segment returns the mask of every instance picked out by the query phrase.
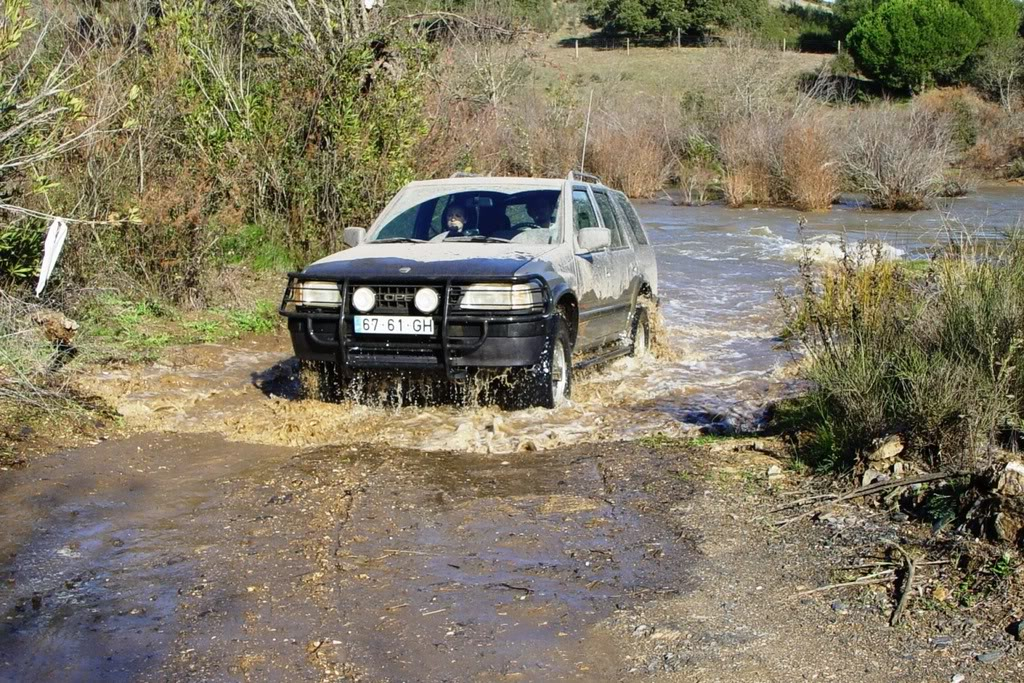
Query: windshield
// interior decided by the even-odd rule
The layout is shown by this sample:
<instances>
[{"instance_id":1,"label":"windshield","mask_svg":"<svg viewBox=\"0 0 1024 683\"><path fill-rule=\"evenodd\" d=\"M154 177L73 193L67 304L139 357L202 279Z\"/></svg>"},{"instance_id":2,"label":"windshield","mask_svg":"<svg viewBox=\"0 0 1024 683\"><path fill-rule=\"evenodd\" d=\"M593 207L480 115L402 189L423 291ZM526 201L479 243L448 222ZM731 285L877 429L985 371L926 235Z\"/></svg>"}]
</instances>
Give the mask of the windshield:
<instances>
[{"instance_id":1,"label":"windshield","mask_svg":"<svg viewBox=\"0 0 1024 683\"><path fill-rule=\"evenodd\" d=\"M413 198L412 206L405 202L395 208L401 212L391 217L383 217L384 223L369 236L368 242L507 242L533 244L554 244L559 238L557 215L561 191L553 189L526 189L519 186L510 189L500 188L476 189L444 193L436 187L433 196Z\"/></svg>"}]
</instances>

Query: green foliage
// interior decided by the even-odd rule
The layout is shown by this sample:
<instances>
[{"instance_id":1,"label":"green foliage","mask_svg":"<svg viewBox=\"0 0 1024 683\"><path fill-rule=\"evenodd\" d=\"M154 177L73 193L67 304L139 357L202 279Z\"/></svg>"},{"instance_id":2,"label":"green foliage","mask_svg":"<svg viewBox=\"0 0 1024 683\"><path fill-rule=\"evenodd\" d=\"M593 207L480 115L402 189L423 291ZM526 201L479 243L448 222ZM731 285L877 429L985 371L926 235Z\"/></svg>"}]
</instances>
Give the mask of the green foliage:
<instances>
[{"instance_id":1,"label":"green foliage","mask_svg":"<svg viewBox=\"0 0 1024 683\"><path fill-rule=\"evenodd\" d=\"M248 333L261 334L271 332L281 321L275 304L269 301L261 302L254 310L234 311L228 312L228 318L231 324L239 330Z\"/></svg>"},{"instance_id":2,"label":"green foliage","mask_svg":"<svg viewBox=\"0 0 1024 683\"><path fill-rule=\"evenodd\" d=\"M670 38L679 30L692 35L705 35L717 30L736 27L751 28L759 26L767 12L767 0L588 0L585 21L588 25L607 33Z\"/></svg>"},{"instance_id":3,"label":"green foliage","mask_svg":"<svg viewBox=\"0 0 1024 683\"><path fill-rule=\"evenodd\" d=\"M113 276L138 284L154 296L197 307L206 303L211 271L224 265L244 262L258 269L284 270L339 247L344 226L367 225L393 193L413 177L414 150L427 131L422 99L426 65L434 58L434 47L399 24L378 32L337 21L339 6L296 0L305 25L268 3L179 0L163 3L163 14L138 27L143 48L120 54L115 44L97 43L82 47L98 63L113 62L105 76L123 94L122 128L89 148L88 158L44 171L59 185L50 211L73 210L85 195L94 217L123 221L116 229L72 233L67 264L81 281ZM106 3L96 9L95 25L112 25L114 11ZM97 92L98 102L111 101L108 92Z\"/></svg>"},{"instance_id":4,"label":"green foliage","mask_svg":"<svg viewBox=\"0 0 1024 683\"><path fill-rule=\"evenodd\" d=\"M831 59L829 63L829 69L830 73L836 76L851 76L857 73L857 67L855 62L848 52L844 51Z\"/></svg>"},{"instance_id":5,"label":"green foliage","mask_svg":"<svg viewBox=\"0 0 1024 683\"><path fill-rule=\"evenodd\" d=\"M836 0L833 6L832 34L839 39L845 39L850 32L863 17L876 9L888 0Z\"/></svg>"},{"instance_id":6,"label":"green foliage","mask_svg":"<svg viewBox=\"0 0 1024 683\"><path fill-rule=\"evenodd\" d=\"M222 262L226 264L244 264L258 271L274 270L281 271L296 267L301 261L290 253L286 247L277 240L272 230L262 225L247 225L235 232L229 233L218 244Z\"/></svg>"},{"instance_id":7,"label":"green foliage","mask_svg":"<svg viewBox=\"0 0 1024 683\"><path fill-rule=\"evenodd\" d=\"M890 0L861 18L848 37L850 49L860 69L866 74L891 88L902 90L919 90L937 81L954 75L978 46L982 38L982 30L969 13L949 0Z\"/></svg>"},{"instance_id":8,"label":"green foliage","mask_svg":"<svg viewBox=\"0 0 1024 683\"><path fill-rule=\"evenodd\" d=\"M832 32L833 15L825 10L795 5L783 7L772 7L765 14L758 33L762 38L776 45L785 40L789 46L807 52L834 52L835 44Z\"/></svg>"},{"instance_id":9,"label":"green foliage","mask_svg":"<svg viewBox=\"0 0 1024 683\"><path fill-rule=\"evenodd\" d=\"M1014 235L1002 246L986 248L955 244L922 275L890 262L865 261L850 254L841 265L820 274L804 267L804 293L790 309L789 330L809 353L802 375L816 387L806 396L783 407L778 425L786 431L801 434L801 452L808 463L828 470L850 467L873 439L901 432L913 450L928 466L967 471L984 463L978 457L987 445L1003 443L1019 432L1024 414L1024 375L1016 371L1024 361L1024 243Z\"/></svg>"},{"instance_id":10,"label":"green foliage","mask_svg":"<svg viewBox=\"0 0 1024 683\"><path fill-rule=\"evenodd\" d=\"M37 274L42 256L43 235L44 231L41 225L35 221L29 222L14 222L0 228L0 284L7 283L31 277Z\"/></svg>"},{"instance_id":11,"label":"green foliage","mask_svg":"<svg viewBox=\"0 0 1024 683\"><path fill-rule=\"evenodd\" d=\"M1014 555L1011 551L1006 551L996 560L991 563L989 570L993 575L999 579L1005 580L1014 575L1019 564L1019 560Z\"/></svg>"},{"instance_id":12,"label":"green foliage","mask_svg":"<svg viewBox=\"0 0 1024 683\"><path fill-rule=\"evenodd\" d=\"M1015 0L955 0L976 22L981 32L981 43L985 44L1016 36L1021 23L1021 5Z\"/></svg>"}]
</instances>

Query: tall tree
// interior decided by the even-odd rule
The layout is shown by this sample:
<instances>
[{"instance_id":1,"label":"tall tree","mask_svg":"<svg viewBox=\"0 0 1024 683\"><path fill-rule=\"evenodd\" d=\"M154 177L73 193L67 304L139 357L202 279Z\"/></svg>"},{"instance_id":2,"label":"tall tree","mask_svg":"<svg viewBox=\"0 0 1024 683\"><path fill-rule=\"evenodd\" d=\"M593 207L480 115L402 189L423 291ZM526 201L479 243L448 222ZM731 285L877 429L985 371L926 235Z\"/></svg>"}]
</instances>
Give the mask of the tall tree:
<instances>
[{"instance_id":1,"label":"tall tree","mask_svg":"<svg viewBox=\"0 0 1024 683\"><path fill-rule=\"evenodd\" d=\"M850 49L859 68L868 75L889 87L902 90L917 90L955 74L980 44L983 34L977 22L963 7L948 0L890 0L861 18L848 37Z\"/></svg>"},{"instance_id":2,"label":"tall tree","mask_svg":"<svg viewBox=\"0 0 1024 683\"><path fill-rule=\"evenodd\" d=\"M759 24L767 9L767 0L588 0L586 22L589 26L609 33L639 36L661 36L668 37L680 30L688 34L707 34L717 29L737 27L753 27Z\"/></svg>"}]
</instances>

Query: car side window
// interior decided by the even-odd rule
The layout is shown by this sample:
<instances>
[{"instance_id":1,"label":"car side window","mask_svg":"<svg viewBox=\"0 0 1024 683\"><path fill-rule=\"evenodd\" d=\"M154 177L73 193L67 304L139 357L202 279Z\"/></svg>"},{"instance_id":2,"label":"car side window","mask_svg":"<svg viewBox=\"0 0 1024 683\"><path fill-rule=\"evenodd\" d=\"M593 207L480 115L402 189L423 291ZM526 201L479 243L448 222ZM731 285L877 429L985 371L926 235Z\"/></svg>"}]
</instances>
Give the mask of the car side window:
<instances>
[{"instance_id":1,"label":"car side window","mask_svg":"<svg viewBox=\"0 0 1024 683\"><path fill-rule=\"evenodd\" d=\"M624 194L620 193L614 193L614 197L617 205L626 219L637 244L647 246L649 242L634 208Z\"/></svg>"},{"instance_id":2,"label":"car side window","mask_svg":"<svg viewBox=\"0 0 1024 683\"><path fill-rule=\"evenodd\" d=\"M573 211L575 219L575 226L576 230L600 226L592 203L590 199L589 195L585 189L574 189L572 194L573 206Z\"/></svg>"},{"instance_id":3,"label":"car side window","mask_svg":"<svg viewBox=\"0 0 1024 683\"><path fill-rule=\"evenodd\" d=\"M611 249L629 246L627 242L617 219L615 213L611 200L605 192L601 191L595 191L594 194L605 225L611 232Z\"/></svg>"}]
</instances>

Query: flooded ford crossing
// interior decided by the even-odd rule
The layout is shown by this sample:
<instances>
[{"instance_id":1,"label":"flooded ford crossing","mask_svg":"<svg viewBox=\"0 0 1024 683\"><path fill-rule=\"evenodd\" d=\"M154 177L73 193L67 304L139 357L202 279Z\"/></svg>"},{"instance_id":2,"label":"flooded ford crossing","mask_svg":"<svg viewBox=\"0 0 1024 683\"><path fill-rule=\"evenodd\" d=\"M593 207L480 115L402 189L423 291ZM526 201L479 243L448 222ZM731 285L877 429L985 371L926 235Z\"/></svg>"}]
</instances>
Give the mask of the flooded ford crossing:
<instances>
[{"instance_id":1,"label":"flooded ford crossing","mask_svg":"<svg viewBox=\"0 0 1024 683\"><path fill-rule=\"evenodd\" d=\"M835 260L858 243L881 240L881 253L923 255L947 237L948 217L938 209L909 216L862 210L852 203L807 220L785 209L680 208L663 201L637 205L659 260L659 317L652 315L653 353L643 358L622 357L578 374L570 399L557 407L505 410L485 400L465 405L403 405L387 395L330 403L302 397L302 369L284 333L170 350L152 365L102 369L89 379L90 389L117 409L126 436L39 458L27 469L5 472L0 485L5 531L0 540L0 681L433 681L802 680L816 675L826 655L838 671L863 671L863 680L923 680L942 663L931 649L900 659L884 671L857 649L857 636L793 597L792 576L807 567L782 544L772 547L688 462L637 443L638 437L757 429L770 402L793 391L792 356L778 345L781 317L775 294L793 286L800 260ZM989 187L949 208L953 216L994 235L1018 222L1024 203L1017 191Z\"/></svg>"}]
</instances>

